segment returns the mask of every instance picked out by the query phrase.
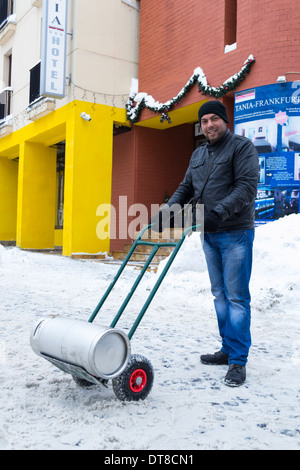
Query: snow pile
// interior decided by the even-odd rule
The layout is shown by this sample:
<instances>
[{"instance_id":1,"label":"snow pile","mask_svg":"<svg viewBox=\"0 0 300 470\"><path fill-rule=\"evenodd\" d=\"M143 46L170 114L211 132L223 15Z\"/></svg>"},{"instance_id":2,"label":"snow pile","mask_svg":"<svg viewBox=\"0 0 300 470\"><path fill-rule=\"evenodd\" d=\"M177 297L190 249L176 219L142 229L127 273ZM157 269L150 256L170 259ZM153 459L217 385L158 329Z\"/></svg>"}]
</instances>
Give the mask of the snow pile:
<instances>
[{"instance_id":1,"label":"snow pile","mask_svg":"<svg viewBox=\"0 0 300 470\"><path fill-rule=\"evenodd\" d=\"M151 395L143 402L123 403L117 400L109 383L107 388L80 389L69 376L34 354L29 343L31 329L37 318L53 314L87 320L118 269L117 265L75 260L51 255L23 252L16 248L5 248L0 245L0 319L0 449L84 450L91 449L118 450L136 449L159 450L234 449L300 449L299 401L300 395L299 365L300 361L299 308L300 288L300 215L291 215L256 229L255 250L252 283L252 346L247 369L247 383L239 389L231 389L222 383L228 367L211 367L200 364L199 354L217 350L220 346L209 281L198 233L186 240L132 340L132 352L142 354L151 361L155 371L155 378ZM139 272L134 267L127 267L116 289L95 321L108 326ZM127 332L159 275L148 272L117 326Z\"/></svg>"}]
</instances>

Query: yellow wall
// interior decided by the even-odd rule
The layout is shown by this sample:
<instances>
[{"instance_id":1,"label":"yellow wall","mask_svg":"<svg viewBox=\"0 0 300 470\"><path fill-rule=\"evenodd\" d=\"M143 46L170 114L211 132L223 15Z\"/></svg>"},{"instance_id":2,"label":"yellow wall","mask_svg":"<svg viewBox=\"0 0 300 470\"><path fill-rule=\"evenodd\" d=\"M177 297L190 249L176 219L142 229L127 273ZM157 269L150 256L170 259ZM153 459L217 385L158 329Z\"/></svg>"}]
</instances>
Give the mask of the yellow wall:
<instances>
[{"instance_id":1,"label":"yellow wall","mask_svg":"<svg viewBox=\"0 0 300 470\"><path fill-rule=\"evenodd\" d=\"M161 116L160 114L138 122L134 125L138 126L151 128L160 130L164 130L169 129L173 127L188 123L193 124L198 122L198 115L199 107L209 100L205 100L200 103L198 102L182 107L173 110L168 113L172 122L170 124L166 119L162 124L160 120Z\"/></svg>"},{"instance_id":2,"label":"yellow wall","mask_svg":"<svg viewBox=\"0 0 300 470\"><path fill-rule=\"evenodd\" d=\"M46 147L40 144L25 142L20 145L19 166L19 180L18 203L17 226L17 246L24 248L41 249L50 248L54 248L55 206L56 172L56 150L52 148Z\"/></svg>"},{"instance_id":3,"label":"yellow wall","mask_svg":"<svg viewBox=\"0 0 300 470\"><path fill-rule=\"evenodd\" d=\"M23 248L39 249L54 248L57 238L55 228L55 192L56 170L56 151L49 147L63 140L66 141L64 216L63 243L63 254L67 256L77 253L90 253L109 252L109 236L104 240L97 237L96 228L100 218L96 216L98 205L111 203L112 152L113 142L113 123L127 124L125 110L117 108L78 101L74 101L8 136L0 139L0 161L7 159L7 164L12 164L12 159L19 157L18 197L17 214L10 210L10 219L17 219L17 245ZM81 118L82 111L88 114L92 117L89 122ZM4 231L0 224L0 241ZM4 209L0 204L0 220Z\"/></svg>"},{"instance_id":4,"label":"yellow wall","mask_svg":"<svg viewBox=\"0 0 300 470\"><path fill-rule=\"evenodd\" d=\"M17 205L17 191L18 169L18 163L15 161L9 160L5 158L0 158L0 230L0 241L16 241L16 227Z\"/></svg>"},{"instance_id":5,"label":"yellow wall","mask_svg":"<svg viewBox=\"0 0 300 470\"><path fill-rule=\"evenodd\" d=\"M85 102L84 107L80 107L73 112L73 119L67 122L67 138L65 172L65 188L63 253L67 255L84 252L88 253L109 252L110 238L100 241L96 233L97 220L96 215L97 207L101 204L111 202L112 153L113 137L113 124L111 108L103 106L88 106ZM79 116L83 110L92 117L90 122L84 120Z\"/></svg>"},{"instance_id":6,"label":"yellow wall","mask_svg":"<svg viewBox=\"0 0 300 470\"><path fill-rule=\"evenodd\" d=\"M59 248L63 246L63 230L61 229L57 230L55 230L54 237L54 245Z\"/></svg>"}]
</instances>

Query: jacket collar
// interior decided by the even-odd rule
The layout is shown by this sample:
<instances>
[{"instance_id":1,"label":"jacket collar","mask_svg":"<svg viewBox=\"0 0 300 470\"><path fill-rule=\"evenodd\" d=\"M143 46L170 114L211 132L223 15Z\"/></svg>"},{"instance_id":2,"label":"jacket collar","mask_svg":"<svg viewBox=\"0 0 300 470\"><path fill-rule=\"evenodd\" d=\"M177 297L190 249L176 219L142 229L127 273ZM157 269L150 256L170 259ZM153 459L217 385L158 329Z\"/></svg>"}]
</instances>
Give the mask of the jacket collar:
<instances>
[{"instance_id":1,"label":"jacket collar","mask_svg":"<svg viewBox=\"0 0 300 470\"><path fill-rule=\"evenodd\" d=\"M231 135L231 133L229 129L228 128L223 136L222 136L220 140L215 143L211 144L208 141L207 146L208 150L216 150L224 145L227 141Z\"/></svg>"}]
</instances>

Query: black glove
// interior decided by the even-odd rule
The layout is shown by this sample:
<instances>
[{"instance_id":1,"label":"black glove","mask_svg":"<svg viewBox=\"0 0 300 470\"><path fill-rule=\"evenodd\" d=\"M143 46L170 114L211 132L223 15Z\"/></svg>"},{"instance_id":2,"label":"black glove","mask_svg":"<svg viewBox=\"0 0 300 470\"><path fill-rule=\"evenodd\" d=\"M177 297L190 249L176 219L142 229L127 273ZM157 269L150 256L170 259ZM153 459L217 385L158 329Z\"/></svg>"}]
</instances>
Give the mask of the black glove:
<instances>
[{"instance_id":1,"label":"black glove","mask_svg":"<svg viewBox=\"0 0 300 470\"><path fill-rule=\"evenodd\" d=\"M170 227L170 208L167 204L161 208L150 220L149 224L154 224L151 228L152 231L161 233L165 228Z\"/></svg>"},{"instance_id":2,"label":"black glove","mask_svg":"<svg viewBox=\"0 0 300 470\"><path fill-rule=\"evenodd\" d=\"M221 222L221 220L217 212L216 212L212 210L205 216L204 217L204 232L216 232Z\"/></svg>"}]
</instances>

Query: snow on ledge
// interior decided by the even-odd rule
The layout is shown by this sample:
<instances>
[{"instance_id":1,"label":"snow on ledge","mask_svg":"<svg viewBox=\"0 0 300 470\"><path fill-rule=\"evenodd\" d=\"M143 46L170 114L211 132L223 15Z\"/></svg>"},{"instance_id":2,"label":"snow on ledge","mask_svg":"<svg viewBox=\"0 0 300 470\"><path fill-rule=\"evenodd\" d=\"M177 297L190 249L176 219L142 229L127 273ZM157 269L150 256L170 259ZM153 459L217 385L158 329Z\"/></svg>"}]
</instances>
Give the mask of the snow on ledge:
<instances>
[{"instance_id":1,"label":"snow on ledge","mask_svg":"<svg viewBox=\"0 0 300 470\"><path fill-rule=\"evenodd\" d=\"M225 54L230 52L236 49L237 49L237 43L234 43L230 45L226 45L224 51Z\"/></svg>"}]
</instances>

